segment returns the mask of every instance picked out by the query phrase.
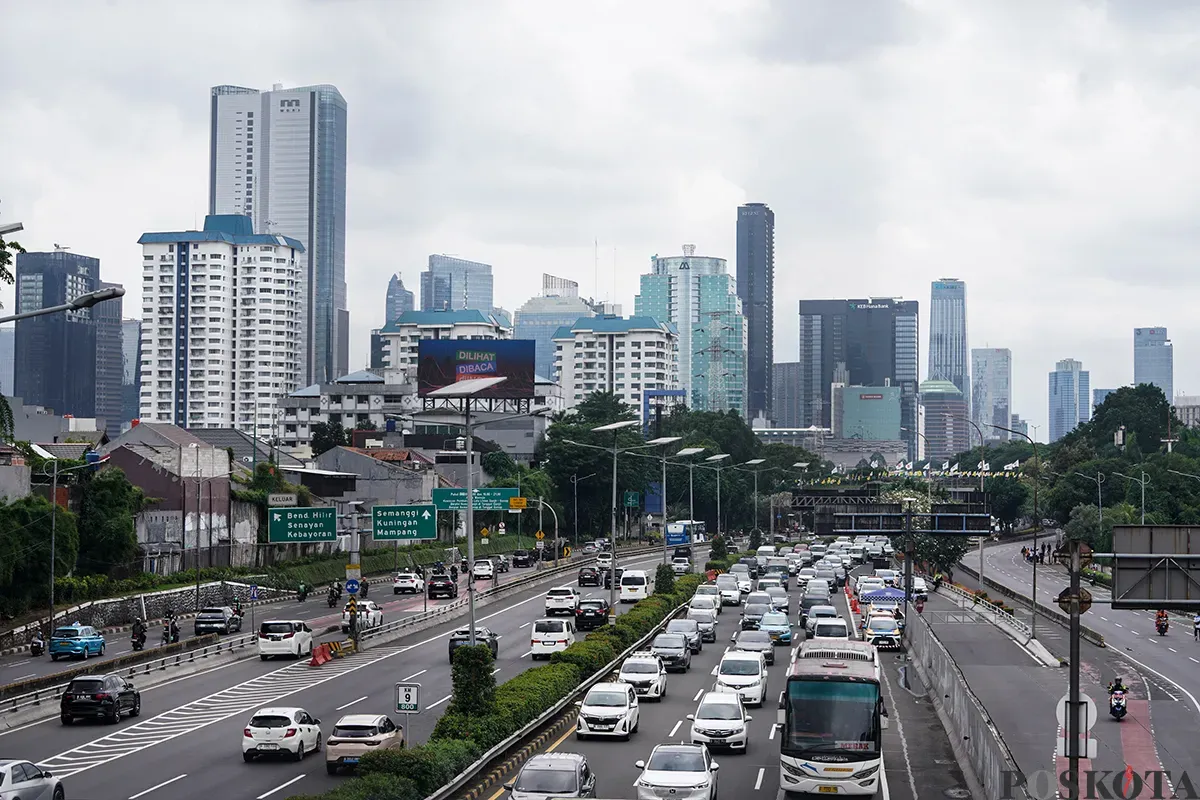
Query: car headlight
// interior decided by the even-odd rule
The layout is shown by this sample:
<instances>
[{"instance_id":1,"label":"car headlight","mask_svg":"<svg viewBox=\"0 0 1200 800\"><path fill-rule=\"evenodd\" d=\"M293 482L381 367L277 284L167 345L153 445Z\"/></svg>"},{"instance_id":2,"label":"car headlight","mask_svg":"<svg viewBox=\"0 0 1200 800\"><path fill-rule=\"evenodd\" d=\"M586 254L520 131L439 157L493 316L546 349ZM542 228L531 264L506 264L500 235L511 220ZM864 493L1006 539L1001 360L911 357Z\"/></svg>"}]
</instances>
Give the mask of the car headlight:
<instances>
[{"instance_id":1,"label":"car headlight","mask_svg":"<svg viewBox=\"0 0 1200 800\"><path fill-rule=\"evenodd\" d=\"M868 778L876 774L879 768L878 765L873 767L854 773L851 779L859 780Z\"/></svg>"}]
</instances>

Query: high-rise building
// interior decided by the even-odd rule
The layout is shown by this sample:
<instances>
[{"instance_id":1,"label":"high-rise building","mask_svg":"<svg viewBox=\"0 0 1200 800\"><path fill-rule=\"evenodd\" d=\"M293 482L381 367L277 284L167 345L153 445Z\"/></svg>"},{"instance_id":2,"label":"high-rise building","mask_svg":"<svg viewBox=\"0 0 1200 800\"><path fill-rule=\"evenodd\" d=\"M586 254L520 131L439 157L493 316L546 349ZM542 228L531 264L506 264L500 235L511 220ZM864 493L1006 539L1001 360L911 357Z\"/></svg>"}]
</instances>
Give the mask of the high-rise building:
<instances>
[{"instance_id":1,"label":"high-rise building","mask_svg":"<svg viewBox=\"0 0 1200 800\"><path fill-rule=\"evenodd\" d=\"M944 278L931 283L930 336L927 379L932 380L946 380L952 382L962 393L969 408L972 402L969 375L965 282L954 278Z\"/></svg>"},{"instance_id":2,"label":"high-rise building","mask_svg":"<svg viewBox=\"0 0 1200 800\"><path fill-rule=\"evenodd\" d=\"M1190 428L1200 428L1200 397L1196 396L1178 395L1175 398L1173 403L1176 415L1184 425Z\"/></svg>"},{"instance_id":3,"label":"high-rise building","mask_svg":"<svg viewBox=\"0 0 1200 800\"><path fill-rule=\"evenodd\" d=\"M1073 359L1066 359L1057 362L1055 371L1049 373L1049 441L1054 442L1073 430L1080 424L1089 420L1091 415L1090 373L1083 369L1082 363Z\"/></svg>"},{"instance_id":4,"label":"high-rise building","mask_svg":"<svg viewBox=\"0 0 1200 800\"><path fill-rule=\"evenodd\" d=\"M734 277L728 274L726 259L695 255L695 246L684 244L682 256L651 257L651 272L640 277L640 292L635 298L635 315L668 323L678 331L680 388L687 392L688 403L694 409L708 411L734 410L746 417L746 371L747 325Z\"/></svg>"},{"instance_id":5,"label":"high-rise building","mask_svg":"<svg viewBox=\"0 0 1200 800\"><path fill-rule=\"evenodd\" d=\"M96 395L95 416L104 420L107 432L111 439L121 434L123 419L123 379L124 371L122 345L122 301L120 297L96 305L92 310L96 326ZM117 284L101 281L99 285L101 289L120 286Z\"/></svg>"},{"instance_id":6,"label":"high-rise building","mask_svg":"<svg viewBox=\"0 0 1200 800\"><path fill-rule=\"evenodd\" d=\"M1030 427L1027 421L1022 419L1018 414L1011 414L1009 427L1016 432L1028 436Z\"/></svg>"},{"instance_id":7,"label":"high-rise building","mask_svg":"<svg viewBox=\"0 0 1200 800\"><path fill-rule=\"evenodd\" d=\"M395 383L416 383L419 360L419 344L422 339L463 339L480 340L512 338L513 329L493 316L476 309L433 310L412 311L390 322L378 331L385 379Z\"/></svg>"},{"instance_id":8,"label":"high-rise building","mask_svg":"<svg viewBox=\"0 0 1200 800\"><path fill-rule=\"evenodd\" d=\"M652 318L635 316L627 318L600 316L580 318L574 325L561 327L553 336L556 348L554 380L561 385L566 408L572 408L593 393L599 391L612 392L625 403L638 409L642 407L645 390L679 390L678 351L678 335L673 326Z\"/></svg>"},{"instance_id":9,"label":"high-rise building","mask_svg":"<svg viewBox=\"0 0 1200 800\"><path fill-rule=\"evenodd\" d=\"M848 300L800 300L800 427L832 427L832 384L882 386L889 382L900 389L903 438L909 449L909 460L915 459L917 453L919 344L918 337L918 302L888 298Z\"/></svg>"},{"instance_id":10,"label":"high-rise building","mask_svg":"<svg viewBox=\"0 0 1200 800\"><path fill-rule=\"evenodd\" d=\"M1095 388L1091 390L1092 394L1092 408L1093 412L1102 405L1108 396L1114 393L1117 389L1107 388Z\"/></svg>"},{"instance_id":11,"label":"high-rise building","mask_svg":"<svg viewBox=\"0 0 1200 800\"><path fill-rule=\"evenodd\" d=\"M141 372L141 320L125 319L121 321L122 341L122 403L121 422L123 428L129 426L134 419L138 419L140 414Z\"/></svg>"},{"instance_id":12,"label":"high-rise building","mask_svg":"<svg viewBox=\"0 0 1200 800\"><path fill-rule=\"evenodd\" d=\"M7 397L13 397L13 381L15 358L15 326L9 325L0 328L0 395Z\"/></svg>"},{"instance_id":13,"label":"high-rise building","mask_svg":"<svg viewBox=\"0 0 1200 800\"><path fill-rule=\"evenodd\" d=\"M493 314L493 278L491 265L443 255L429 255L427 270L420 275L421 310L432 311L473 309L488 314Z\"/></svg>"},{"instance_id":14,"label":"high-rise building","mask_svg":"<svg viewBox=\"0 0 1200 800\"><path fill-rule=\"evenodd\" d=\"M537 376L553 378L555 345L552 337L561 327L573 325L578 319L595 315L592 307L578 296L578 283L543 273L542 294L527 301L516 310L514 322L514 338L535 341L535 369Z\"/></svg>"},{"instance_id":15,"label":"high-rise building","mask_svg":"<svg viewBox=\"0 0 1200 800\"><path fill-rule=\"evenodd\" d=\"M328 382L348 372L349 320L346 295L345 260L347 145L347 104L335 86L317 85L286 89L278 83L269 91L225 85L211 89L210 196L209 215L235 214L248 216L257 235L283 235L299 242L298 321L290 334L299 339L297 355L301 383Z\"/></svg>"},{"instance_id":16,"label":"high-rise building","mask_svg":"<svg viewBox=\"0 0 1200 800\"><path fill-rule=\"evenodd\" d=\"M23 319L16 323L13 393L29 405L45 406L57 414L86 418L95 417L97 408L97 331L98 307ZM16 310L19 314L68 303L81 295L100 289L99 259L63 250L51 252L23 253L16 257Z\"/></svg>"},{"instance_id":17,"label":"high-rise building","mask_svg":"<svg viewBox=\"0 0 1200 800\"><path fill-rule=\"evenodd\" d=\"M1012 437L1004 428L1011 428L1011 389L1012 367L1011 349L1003 348L977 348L972 350L971 388L972 418L988 439L1007 440Z\"/></svg>"},{"instance_id":18,"label":"high-rise building","mask_svg":"<svg viewBox=\"0 0 1200 800\"><path fill-rule=\"evenodd\" d=\"M1169 405L1173 400L1173 343L1169 340L1166 328L1134 328L1134 385L1149 384L1156 386L1162 390Z\"/></svg>"},{"instance_id":19,"label":"high-rise building","mask_svg":"<svg viewBox=\"0 0 1200 800\"><path fill-rule=\"evenodd\" d=\"M773 396L772 407L774 416L773 420L778 428L801 428L800 377L801 362L781 362L773 365Z\"/></svg>"},{"instance_id":20,"label":"high-rise building","mask_svg":"<svg viewBox=\"0 0 1200 800\"><path fill-rule=\"evenodd\" d=\"M303 325L300 296L303 246L297 239L276 234L254 234L248 215L207 215L203 231L144 233L138 242L143 246L142 391L139 418L148 422L164 422L191 428L235 428L262 437L271 436L274 402L296 390L302 373L297 332Z\"/></svg>"},{"instance_id":21,"label":"high-rise building","mask_svg":"<svg viewBox=\"0 0 1200 800\"><path fill-rule=\"evenodd\" d=\"M759 416L772 417L771 404L773 397L773 335L774 241L775 219L773 211L764 203L750 203L738 207L736 273L737 291L747 323L746 387L747 391L746 417L749 421Z\"/></svg>"},{"instance_id":22,"label":"high-rise building","mask_svg":"<svg viewBox=\"0 0 1200 800\"><path fill-rule=\"evenodd\" d=\"M942 380L928 380L920 384L921 401L924 411L925 457L934 462L944 462L970 449L970 435L972 431L969 422L966 400L961 390L950 381Z\"/></svg>"},{"instance_id":23,"label":"high-rise building","mask_svg":"<svg viewBox=\"0 0 1200 800\"><path fill-rule=\"evenodd\" d=\"M398 272L390 278L386 296L386 308L384 322L385 324L415 309L413 292L405 288L403 281Z\"/></svg>"}]
</instances>

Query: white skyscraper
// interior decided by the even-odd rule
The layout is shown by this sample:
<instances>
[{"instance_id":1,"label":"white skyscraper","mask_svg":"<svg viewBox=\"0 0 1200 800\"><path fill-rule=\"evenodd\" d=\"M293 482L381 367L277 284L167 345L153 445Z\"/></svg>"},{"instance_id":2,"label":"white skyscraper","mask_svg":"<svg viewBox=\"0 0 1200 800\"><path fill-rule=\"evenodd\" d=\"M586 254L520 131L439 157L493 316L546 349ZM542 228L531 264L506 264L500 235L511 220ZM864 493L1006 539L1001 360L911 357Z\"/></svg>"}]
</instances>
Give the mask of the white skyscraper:
<instances>
[{"instance_id":1,"label":"white skyscraper","mask_svg":"<svg viewBox=\"0 0 1200 800\"><path fill-rule=\"evenodd\" d=\"M143 296L140 419L149 422L167 422L184 427L207 428L234 427L264 437L271 435L274 401L299 389L298 330L301 326L297 289L303 247L298 240L277 235L253 234L249 219L243 215L206 216L204 231L145 233L138 241L143 247Z\"/></svg>"},{"instance_id":2,"label":"white skyscraper","mask_svg":"<svg viewBox=\"0 0 1200 800\"><path fill-rule=\"evenodd\" d=\"M212 88L210 159L210 214L238 214L250 217L256 234L280 234L298 240L302 245L298 294L301 324L295 330L303 384L331 382L349 371L349 313L346 306L345 245L347 103L334 86L320 85L285 89L278 84L270 91L222 85Z\"/></svg>"},{"instance_id":3,"label":"white skyscraper","mask_svg":"<svg viewBox=\"0 0 1200 800\"><path fill-rule=\"evenodd\" d=\"M978 348L972 350L972 418L987 438L1005 440L1012 438L1008 432L995 427L1011 428L1011 350L1004 348Z\"/></svg>"}]
</instances>

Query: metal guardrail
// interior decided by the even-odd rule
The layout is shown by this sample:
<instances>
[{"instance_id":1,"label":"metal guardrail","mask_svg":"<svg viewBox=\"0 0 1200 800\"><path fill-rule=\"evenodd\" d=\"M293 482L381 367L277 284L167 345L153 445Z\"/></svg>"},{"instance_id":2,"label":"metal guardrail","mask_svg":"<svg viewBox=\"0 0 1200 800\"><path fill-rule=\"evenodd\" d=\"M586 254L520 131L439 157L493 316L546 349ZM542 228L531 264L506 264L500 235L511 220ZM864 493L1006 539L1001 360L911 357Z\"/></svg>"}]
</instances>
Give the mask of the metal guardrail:
<instances>
[{"instance_id":1,"label":"metal guardrail","mask_svg":"<svg viewBox=\"0 0 1200 800\"><path fill-rule=\"evenodd\" d=\"M985 576L981 582L985 590L998 592L1028 608L1032 609L1035 605L1034 600L992 579ZM1062 627L1069 629L1070 623L1069 616L1038 601L1036 607L1039 617L1052 621ZM1080 637L1099 647L1107 647L1104 635L1082 624L1080 624ZM978 572L964 564L959 564L957 569L975 579L979 580Z\"/></svg>"},{"instance_id":2,"label":"metal guardrail","mask_svg":"<svg viewBox=\"0 0 1200 800\"><path fill-rule=\"evenodd\" d=\"M980 598L979 596L961 589L951 584L944 583L940 586L939 591L946 591L964 601L970 601L970 609L985 616L990 616L994 623L1007 625L1019 631L1027 638L1032 637L1032 630L1030 625L1012 614L999 608L989 601Z\"/></svg>"},{"instance_id":3,"label":"metal guardrail","mask_svg":"<svg viewBox=\"0 0 1200 800\"><path fill-rule=\"evenodd\" d=\"M113 670L108 674L115 674L130 679L190 663L211 656L244 648L254 643L258 634L248 634L230 639L221 640L214 644L164 657ZM31 706L36 706L47 700L57 700L69 684L67 682L22 695L13 696L0 702L0 713L10 713Z\"/></svg>"}]
</instances>

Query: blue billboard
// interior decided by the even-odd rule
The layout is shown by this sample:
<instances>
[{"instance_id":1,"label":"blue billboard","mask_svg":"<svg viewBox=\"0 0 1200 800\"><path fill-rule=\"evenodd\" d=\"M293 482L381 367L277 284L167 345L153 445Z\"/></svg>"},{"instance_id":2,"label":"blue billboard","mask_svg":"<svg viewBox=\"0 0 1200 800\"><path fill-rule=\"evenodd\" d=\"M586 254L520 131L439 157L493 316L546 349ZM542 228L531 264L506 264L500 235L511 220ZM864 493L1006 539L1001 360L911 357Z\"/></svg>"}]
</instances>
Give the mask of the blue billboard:
<instances>
[{"instance_id":1,"label":"blue billboard","mask_svg":"<svg viewBox=\"0 0 1200 800\"><path fill-rule=\"evenodd\" d=\"M532 399L535 394L535 340L479 340L430 339L420 341L418 355L418 395L423 397L434 391L461 381L480 378L504 377L508 380L473 396L480 398L505 399Z\"/></svg>"}]
</instances>

